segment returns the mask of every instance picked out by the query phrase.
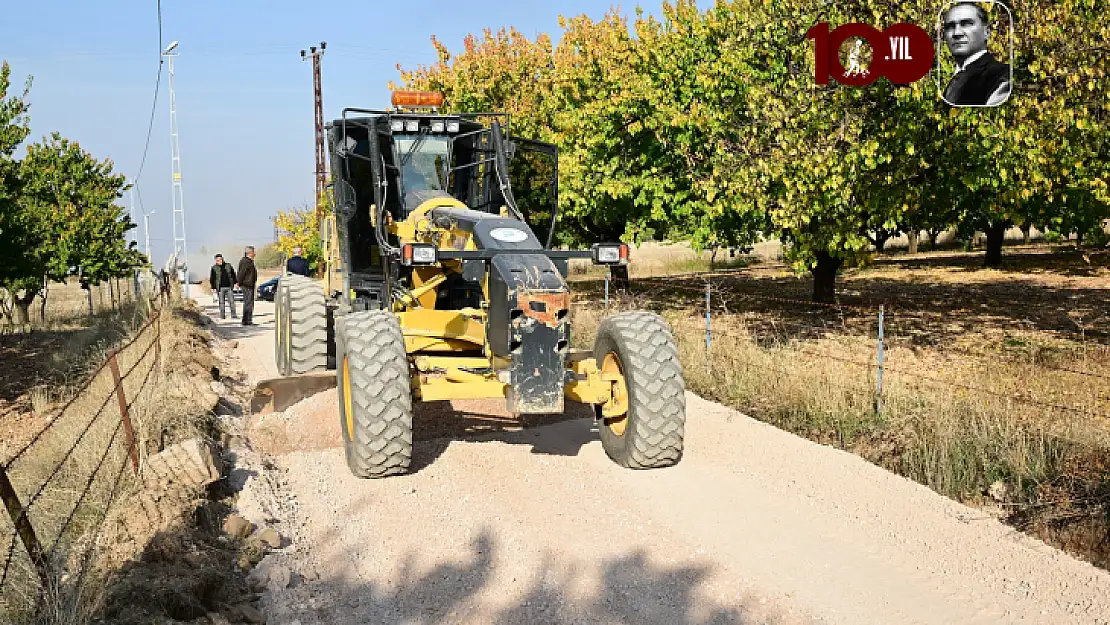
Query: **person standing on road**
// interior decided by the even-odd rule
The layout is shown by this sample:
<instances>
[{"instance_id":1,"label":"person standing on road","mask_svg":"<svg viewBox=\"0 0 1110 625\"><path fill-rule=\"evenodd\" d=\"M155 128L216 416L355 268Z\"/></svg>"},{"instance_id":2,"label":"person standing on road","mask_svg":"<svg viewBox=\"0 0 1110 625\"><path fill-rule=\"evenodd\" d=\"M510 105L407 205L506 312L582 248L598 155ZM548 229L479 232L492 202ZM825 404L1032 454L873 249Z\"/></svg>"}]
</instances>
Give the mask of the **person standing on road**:
<instances>
[{"instance_id":1,"label":"person standing on road","mask_svg":"<svg viewBox=\"0 0 1110 625\"><path fill-rule=\"evenodd\" d=\"M238 283L243 292L243 312L242 325L247 326L255 325L252 319L255 294L255 288L257 280L257 271L253 260L255 256L255 247L247 246L243 257L240 261L238 269Z\"/></svg>"},{"instance_id":2,"label":"person standing on road","mask_svg":"<svg viewBox=\"0 0 1110 625\"><path fill-rule=\"evenodd\" d=\"M289 273L309 277L310 272L307 260L303 258L303 248L296 246L293 250L293 256L289 258L286 264L286 268Z\"/></svg>"},{"instance_id":3,"label":"person standing on road","mask_svg":"<svg viewBox=\"0 0 1110 625\"><path fill-rule=\"evenodd\" d=\"M226 264L221 254L216 254L215 263L210 270L210 284L213 291L218 297L221 319L226 319L225 301L230 305L231 319L237 319L233 290L233 286L237 283L235 269Z\"/></svg>"}]
</instances>

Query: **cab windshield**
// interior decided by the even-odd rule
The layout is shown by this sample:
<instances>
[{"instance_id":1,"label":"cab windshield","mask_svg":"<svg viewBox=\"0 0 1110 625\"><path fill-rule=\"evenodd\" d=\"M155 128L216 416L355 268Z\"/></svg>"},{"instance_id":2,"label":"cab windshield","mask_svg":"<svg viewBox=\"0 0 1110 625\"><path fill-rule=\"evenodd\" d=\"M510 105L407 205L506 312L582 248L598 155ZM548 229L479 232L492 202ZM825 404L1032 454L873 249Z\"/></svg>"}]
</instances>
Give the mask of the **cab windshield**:
<instances>
[{"instance_id":1,"label":"cab windshield","mask_svg":"<svg viewBox=\"0 0 1110 625\"><path fill-rule=\"evenodd\" d=\"M404 192L405 196L414 191L446 191L447 187L444 172L449 168L449 146L447 137L429 137L425 135L394 137Z\"/></svg>"}]
</instances>

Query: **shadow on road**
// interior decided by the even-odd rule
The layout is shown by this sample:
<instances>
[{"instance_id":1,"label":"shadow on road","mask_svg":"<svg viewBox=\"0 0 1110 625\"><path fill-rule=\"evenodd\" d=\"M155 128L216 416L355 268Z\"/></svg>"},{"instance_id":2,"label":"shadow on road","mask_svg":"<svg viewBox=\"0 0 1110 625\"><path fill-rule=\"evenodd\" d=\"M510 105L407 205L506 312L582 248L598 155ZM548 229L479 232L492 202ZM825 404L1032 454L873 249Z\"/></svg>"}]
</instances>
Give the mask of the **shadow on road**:
<instances>
[{"instance_id":1,"label":"shadow on road","mask_svg":"<svg viewBox=\"0 0 1110 625\"><path fill-rule=\"evenodd\" d=\"M509 556L494 530L486 528L469 539L469 554L462 559L436 557L437 543L378 566L397 571L386 581L351 581L361 559L378 557L363 551L319 564L323 579L305 580L301 571L293 571L293 584L260 604L270 623L418 625L476 622L507 624L609 623L635 625L791 624L809 622L794 615L787 619L757 596L739 592L726 602L713 598L705 587L716 570L712 564L656 565L643 549L588 563L572 562L557 553L541 553L539 562L519 584L496 585ZM112 623L140 624L166 617L183 620L202 618L208 612L223 612L249 597L242 576L235 574L235 546L219 547L213 536L217 518L197 526L159 534L148 543L142 555L124 566L105 590L105 615ZM189 556L190 545L204 545L203 557ZM318 537L325 544L343 537L334 534Z\"/></svg>"},{"instance_id":2,"label":"shadow on road","mask_svg":"<svg viewBox=\"0 0 1110 625\"><path fill-rule=\"evenodd\" d=\"M406 624L430 625L461 622L485 622L507 624L615 623L633 625L694 625L787 622L769 613L758 597L739 595L726 604L712 600L702 589L715 571L711 564L661 566L653 563L643 549L587 564L567 561L566 556L545 552L524 583L507 588L493 585L507 557L494 531L488 527L470 539L469 555L463 561L441 559L429 568L418 567L415 562L426 562L436 549L430 546L426 553L409 553L384 568L399 564L399 572L386 583L348 581L352 566L349 560L325 563L324 568L337 574L299 588L287 589L278 604L271 607L274 615L286 623L299 618L302 622ZM302 597L316 596L316 607L304 610ZM486 593L496 593L496 601L509 607L491 607ZM340 536L323 536L320 541L342 540Z\"/></svg>"},{"instance_id":3,"label":"shadow on road","mask_svg":"<svg viewBox=\"0 0 1110 625\"><path fill-rule=\"evenodd\" d=\"M414 442L412 472L418 472L438 459L454 441L493 442L532 446L532 453L563 456L577 456L584 445L598 439L593 426L593 409L589 405L567 401L563 413L513 416L494 403L502 400L483 400L479 401L439 401L414 404L413 436Z\"/></svg>"}]
</instances>

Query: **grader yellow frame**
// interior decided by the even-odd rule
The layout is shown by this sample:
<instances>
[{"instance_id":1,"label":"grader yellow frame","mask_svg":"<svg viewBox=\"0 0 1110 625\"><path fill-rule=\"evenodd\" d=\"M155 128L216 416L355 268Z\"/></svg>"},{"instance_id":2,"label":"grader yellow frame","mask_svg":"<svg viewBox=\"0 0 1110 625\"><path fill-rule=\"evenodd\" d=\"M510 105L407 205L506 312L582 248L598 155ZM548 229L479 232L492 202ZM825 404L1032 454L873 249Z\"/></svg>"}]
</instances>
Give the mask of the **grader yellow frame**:
<instances>
[{"instance_id":1,"label":"grader yellow frame","mask_svg":"<svg viewBox=\"0 0 1110 625\"><path fill-rule=\"evenodd\" d=\"M506 136L508 120L500 114L438 115L395 109L390 111L348 110L328 129L336 182L332 186L337 210L320 225L325 269L322 283L284 275L276 291L278 328L274 331L278 369L285 375L318 371L334 364L341 425L351 471L362 477L383 477L408 471L412 449L413 402L499 398L516 414L562 412L565 399L594 405L603 448L619 464L632 468L656 468L679 462L685 421L684 384L675 342L666 322L654 314L641 312L615 314L601 324L592 351L570 349L571 293L567 282L567 262L576 257L600 264L628 263L628 247L622 244L596 244L588 250L553 250L552 237L557 217L557 206L551 210L545 245L513 197L509 164L518 151L531 147L551 156L557 189L557 152L554 146ZM365 117L347 118L348 111Z\"/></svg>"}]
</instances>

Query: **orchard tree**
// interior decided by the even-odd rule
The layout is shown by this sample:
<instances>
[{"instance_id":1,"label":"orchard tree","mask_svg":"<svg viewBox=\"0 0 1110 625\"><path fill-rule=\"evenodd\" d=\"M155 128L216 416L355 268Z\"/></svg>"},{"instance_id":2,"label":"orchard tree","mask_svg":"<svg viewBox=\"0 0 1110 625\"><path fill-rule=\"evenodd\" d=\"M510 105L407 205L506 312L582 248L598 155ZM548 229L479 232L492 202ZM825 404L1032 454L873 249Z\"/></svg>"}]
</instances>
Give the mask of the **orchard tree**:
<instances>
[{"instance_id":1,"label":"orchard tree","mask_svg":"<svg viewBox=\"0 0 1110 625\"><path fill-rule=\"evenodd\" d=\"M77 144L54 133L42 142L29 145L26 156L20 164L21 191L20 204L33 226L34 245L23 250L31 267L13 283L23 294L16 303L19 313L25 321L29 306L37 295L42 295L44 312L49 282L64 282L69 275L76 273L86 289L107 279L118 277L145 263L145 258L126 242L126 232L135 227L124 209L114 203L127 187L124 175L114 174L111 160L97 160Z\"/></svg>"},{"instance_id":2,"label":"orchard tree","mask_svg":"<svg viewBox=\"0 0 1110 625\"><path fill-rule=\"evenodd\" d=\"M316 211L308 205L278 212L274 219L275 225L279 232L276 247L285 258L291 257L294 248L299 247L303 248L303 256L308 263L311 271L316 271L322 258L322 247L320 237L320 225L316 217Z\"/></svg>"},{"instance_id":3,"label":"orchard tree","mask_svg":"<svg viewBox=\"0 0 1110 625\"><path fill-rule=\"evenodd\" d=\"M29 248L29 225L19 201L20 195L19 163L14 159L15 151L29 133L28 105L26 100L30 86L30 78L22 92L11 93L11 68L5 61L0 67L0 288L8 288L13 280L20 278L28 271L27 258L23 251Z\"/></svg>"},{"instance_id":4,"label":"orchard tree","mask_svg":"<svg viewBox=\"0 0 1110 625\"><path fill-rule=\"evenodd\" d=\"M551 142L553 138L550 115L552 108L549 101L552 71L552 51L550 38L541 32L533 41L513 28L503 28L495 32L487 28L481 36L469 35L464 38L462 51L455 54L433 36L432 42L437 54L437 62L430 66L420 66L409 71L398 66L404 88L437 91L444 95L444 111L457 113L495 111L509 114L509 132L514 136ZM546 156L519 150L510 165L514 195L525 219L536 231L541 240L546 240L550 214L554 204L553 165Z\"/></svg>"}]
</instances>

